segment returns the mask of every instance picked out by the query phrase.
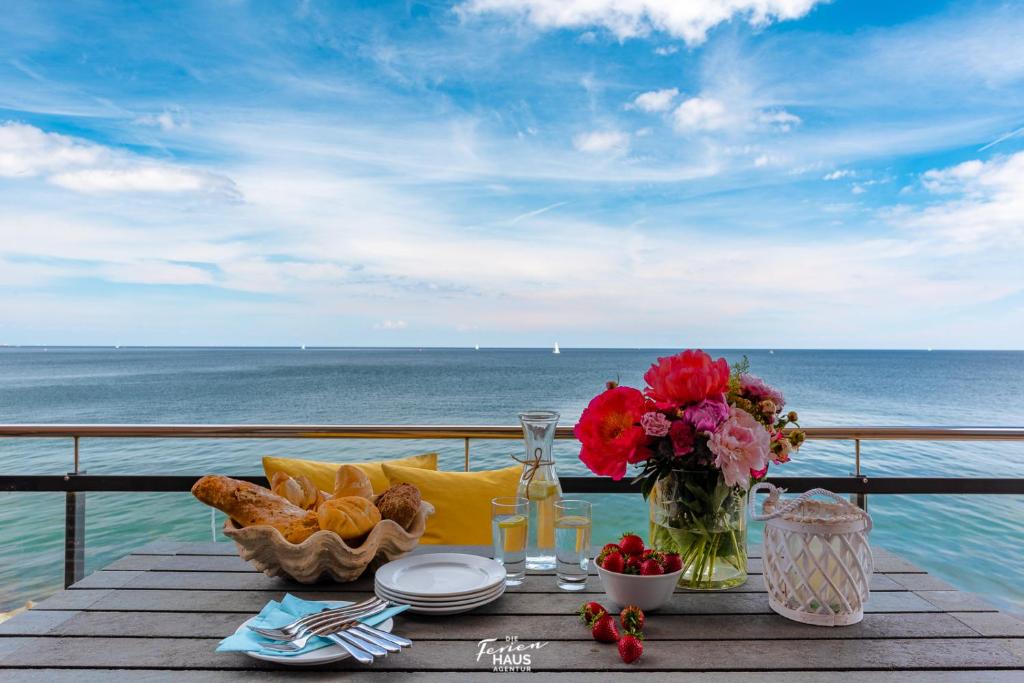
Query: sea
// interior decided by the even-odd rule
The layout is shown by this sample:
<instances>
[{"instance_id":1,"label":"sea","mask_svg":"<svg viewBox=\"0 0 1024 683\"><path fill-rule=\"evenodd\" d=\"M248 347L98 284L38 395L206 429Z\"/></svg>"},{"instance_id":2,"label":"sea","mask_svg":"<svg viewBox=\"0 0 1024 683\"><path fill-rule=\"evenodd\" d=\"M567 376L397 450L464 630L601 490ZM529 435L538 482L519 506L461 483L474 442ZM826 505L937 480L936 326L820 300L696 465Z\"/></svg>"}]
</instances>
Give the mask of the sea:
<instances>
[{"instance_id":1,"label":"sea","mask_svg":"<svg viewBox=\"0 0 1024 683\"><path fill-rule=\"evenodd\" d=\"M610 380L642 388L642 374L657 357L677 352L671 349L585 349L437 348L0 348L0 423L145 423L516 424L520 410L559 410L562 424L573 425L590 399ZM804 426L1024 426L1024 352L707 349L734 362L746 355L753 371L781 390ZM894 551L960 589L977 593L1004 609L1024 614L1024 497L1001 495L876 495L868 498L874 525L871 543ZM268 454L344 462L404 456L428 450L439 451L442 470L463 468L462 441L103 439L81 440L81 467L91 474L259 474L261 457ZM186 493L88 493L87 500L86 556L88 572L97 570L144 543L157 538L227 542L219 533L221 519ZM0 611L45 598L62 586L64 494L0 492ZM866 442L862 444L862 470L869 476L1024 477L1024 442ZM0 438L0 474L64 474L73 467L71 439ZM647 509L639 495L594 495L594 538L599 544L613 539L624 530L646 530ZM772 469L776 475L848 475L854 470L853 442L808 442L789 464ZM523 447L515 441L477 441L472 444L472 469L510 466ZM557 470L566 475L587 475L574 441L559 441L555 448ZM760 524L751 524L751 543L760 540Z\"/></svg>"}]
</instances>

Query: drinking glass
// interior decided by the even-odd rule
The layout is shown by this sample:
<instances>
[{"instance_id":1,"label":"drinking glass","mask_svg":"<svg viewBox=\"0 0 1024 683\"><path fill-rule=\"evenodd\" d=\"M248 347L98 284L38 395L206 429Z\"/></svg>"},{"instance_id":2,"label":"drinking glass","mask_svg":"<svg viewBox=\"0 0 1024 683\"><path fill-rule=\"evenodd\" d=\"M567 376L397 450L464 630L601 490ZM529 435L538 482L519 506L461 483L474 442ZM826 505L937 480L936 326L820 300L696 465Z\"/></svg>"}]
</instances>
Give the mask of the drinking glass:
<instances>
[{"instance_id":1,"label":"drinking glass","mask_svg":"<svg viewBox=\"0 0 1024 683\"><path fill-rule=\"evenodd\" d=\"M592 522L591 511L591 503L587 501L563 499L554 503L554 517L557 585L561 590L578 591L585 588L588 571Z\"/></svg>"},{"instance_id":2,"label":"drinking glass","mask_svg":"<svg viewBox=\"0 0 1024 683\"><path fill-rule=\"evenodd\" d=\"M527 540L528 534L529 500L521 497L499 497L492 500L492 539L494 547L494 559L502 563L506 569L506 585L520 585L525 579Z\"/></svg>"}]
</instances>

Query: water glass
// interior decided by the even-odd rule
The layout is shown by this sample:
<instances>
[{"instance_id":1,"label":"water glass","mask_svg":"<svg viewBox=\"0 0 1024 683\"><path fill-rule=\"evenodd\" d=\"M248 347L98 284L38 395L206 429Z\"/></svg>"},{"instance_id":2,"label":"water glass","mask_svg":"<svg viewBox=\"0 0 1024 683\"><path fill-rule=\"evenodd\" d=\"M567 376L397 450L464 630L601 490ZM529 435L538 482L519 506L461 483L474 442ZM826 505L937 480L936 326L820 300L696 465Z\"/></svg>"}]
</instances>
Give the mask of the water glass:
<instances>
[{"instance_id":1,"label":"water glass","mask_svg":"<svg viewBox=\"0 0 1024 683\"><path fill-rule=\"evenodd\" d=\"M555 513L556 573L558 587L563 590L577 591L585 589L588 571L592 522L591 503L587 501L563 499L554 503Z\"/></svg>"},{"instance_id":2,"label":"water glass","mask_svg":"<svg viewBox=\"0 0 1024 683\"><path fill-rule=\"evenodd\" d=\"M525 578L527 541L528 535L529 499L519 497L499 497L492 500L492 539L494 547L494 559L502 563L506 569L506 585L521 585Z\"/></svg>"}]
</instances>

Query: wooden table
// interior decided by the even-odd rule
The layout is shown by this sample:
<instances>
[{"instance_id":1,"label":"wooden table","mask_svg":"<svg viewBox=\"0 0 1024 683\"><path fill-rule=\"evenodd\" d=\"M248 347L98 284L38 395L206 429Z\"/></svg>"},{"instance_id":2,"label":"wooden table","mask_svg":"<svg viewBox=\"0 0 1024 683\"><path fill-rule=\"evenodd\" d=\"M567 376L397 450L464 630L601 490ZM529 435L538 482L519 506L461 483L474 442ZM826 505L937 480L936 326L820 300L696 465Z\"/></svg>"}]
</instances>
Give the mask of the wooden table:
<instances>
[{"instance_id":1,"label":"wooden table","mask_svg":"<svg viewBox=\"0 0 1024 683\"><path fill-rule=\"evenodd\" d=\"M340 661L330 669L352 671L345 680L407 680L410 671L437 682L477 681L491 673L490 657L477 658L480 639L517 636L520 642L548 642L532 655L533 672L558 672L553 681L618 680L625 673L635 680L676 681L815 681L828 671L860 672L851 678L879 681L1024 681L1024 623L933 577L891 553L878 549L868 612L861 624L840 628L819 628L791 622L769 611L757 549L753 549L749 582L735 590L712 594L677 592L668 606L649 618L644 656L633 666L621 663L614 645L597 644L572 615L585 597L601 599L599 579L591 577L586 595L559 592L551 575L535 575L497 601L470 614L435 618L406 614L397 619L397 632L416 640L414 647L365 667ZM372 591L372 580L310 588L263 576L236 556L233 544L152 542L0 626L0 681L117 681L160 680L191 681L308 679L338 680L338 674L280 667L236 653L215 654L216 643L271 599L280 598L286 590L308 599L362 599ZM484 548L439 548L484 554ZM531 674L492 674L514 680ZM851 680L847 672L834 678Z\"/></svg>"}]
</instances>

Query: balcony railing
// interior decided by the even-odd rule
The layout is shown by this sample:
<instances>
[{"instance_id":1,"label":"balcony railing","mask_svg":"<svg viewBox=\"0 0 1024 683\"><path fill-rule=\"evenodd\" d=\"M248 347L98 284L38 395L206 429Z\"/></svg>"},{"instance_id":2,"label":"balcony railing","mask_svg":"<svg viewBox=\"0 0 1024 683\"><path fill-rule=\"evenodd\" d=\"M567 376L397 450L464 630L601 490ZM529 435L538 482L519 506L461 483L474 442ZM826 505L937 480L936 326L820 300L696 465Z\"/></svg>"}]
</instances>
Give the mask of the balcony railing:
<instances>
[{"instance_id":1,"label":"balcony railing","mask_svg":"<svg viewBox=\"0 0 1024 683\"><path fill-rule=\"evenodd\" d=\"M70 471L65 475L18 474L0 476L0 491L41 492L64 492L66 496L65 559L65 586L81 579L84 573L85 493L91 491L186 492L202 473L191 475L89 475L81 468L80 443L83 438L240 439L385 439L462 441L464 449L464 469L471 469L471 441L522 439L520 426L304 425L174 425L114 424L22 424L0 426L0 438L65 438L71 440ZM804 429L808 440L850 441L853 445L852 473L843 477L769 477L769 481L796 493L821 486L837 493L853 494L861 507L866 507L868 494L1024 494L1024 478L904 477L870 477L861 469L861 441L1024 441L1024 428L984 427L816 427ZM559 478L565 493L617 493L640 492L631 482L584 476ZM558 427L556 439L574 439L571 427ZM264 476L232 475L267 486Z\"/></svg>"}]
</instances>

